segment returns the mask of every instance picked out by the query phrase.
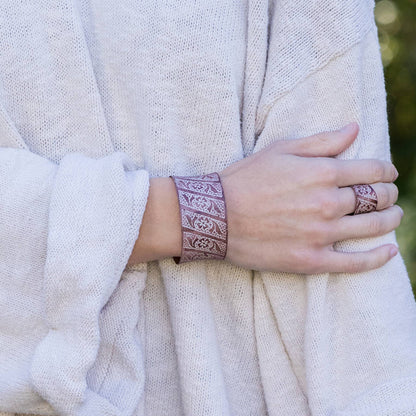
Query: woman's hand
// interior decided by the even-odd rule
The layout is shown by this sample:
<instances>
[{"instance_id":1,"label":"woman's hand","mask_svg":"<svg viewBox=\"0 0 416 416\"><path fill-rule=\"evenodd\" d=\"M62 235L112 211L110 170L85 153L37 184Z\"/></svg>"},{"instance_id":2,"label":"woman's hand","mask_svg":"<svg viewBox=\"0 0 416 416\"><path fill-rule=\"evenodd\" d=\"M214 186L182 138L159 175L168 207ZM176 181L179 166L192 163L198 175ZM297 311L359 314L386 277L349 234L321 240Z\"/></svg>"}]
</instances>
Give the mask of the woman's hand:
<instances>
[{"instance_id":1,"label":"woman's hand","mask_svg":"<svg viewBox=\"0 0 416 416\"><path fill-rule=\"evenodd\" d=\"M311 274L325 272L360 272L382 266L398 252L394 244L386 244L369 251L352 253L337 252L332 248L335 242L348 239L380 236L393 230L400 224L403 212L395 203L398 195L398 188L392 183L398 176L397 170L391 163L378 160L342 160L331 157L340 153L350 145L358 134L358 124L352 123L339 131L322 133L312 136L295 140L279 140L260 151L231 165L219 173L223 184L227 208L229 232L226 260L234 264L260 271L279 271ZM351 216L355 207L355 195L349 184L371 184L378 196L377 211Z\"/></svg>"}]
</instances>

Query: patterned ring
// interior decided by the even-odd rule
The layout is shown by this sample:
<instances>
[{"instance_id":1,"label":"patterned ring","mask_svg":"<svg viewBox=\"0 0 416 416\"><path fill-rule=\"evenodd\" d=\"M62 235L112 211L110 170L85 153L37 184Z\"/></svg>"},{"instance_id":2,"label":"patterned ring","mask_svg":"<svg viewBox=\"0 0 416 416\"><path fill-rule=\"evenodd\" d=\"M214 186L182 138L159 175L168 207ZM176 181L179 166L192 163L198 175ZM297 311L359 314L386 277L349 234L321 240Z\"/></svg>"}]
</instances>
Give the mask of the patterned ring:
<instances>
[{"instance_id":1,"label":"patterned ring","mask_svg":"<svg viewBox=\"0 0 416 416\"><path fill-rule=\"evenodd\" d=\"M352 214L354 215L371 212L377 210L377 194L371 186L367 184L359 184L357 185L353 185L350 187L354 190L356 200L354 213Z\"/></svg>"}]
</instances>

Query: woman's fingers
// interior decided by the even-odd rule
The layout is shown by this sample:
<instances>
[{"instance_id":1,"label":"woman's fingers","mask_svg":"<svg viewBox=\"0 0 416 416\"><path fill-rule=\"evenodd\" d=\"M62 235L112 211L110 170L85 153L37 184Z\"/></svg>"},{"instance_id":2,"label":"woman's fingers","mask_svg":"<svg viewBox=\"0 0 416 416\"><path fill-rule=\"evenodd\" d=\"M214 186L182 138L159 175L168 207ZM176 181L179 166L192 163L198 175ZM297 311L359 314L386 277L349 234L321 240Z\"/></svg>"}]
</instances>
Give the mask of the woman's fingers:
<instances>
[{"instance_id":1,"label":"woman's fingers","mask_svg":"<svg viewBox=\"0 0 416 416\"><path fill-rule=\"evenodd\" d=\"M343 187L358 184L370 184L378 182L392 182L398 178L398 172L394 165L390 162L377 159L367 159L347 160L332 158L339 154L350 146L357 136L359 128L357 123L351 123L340 130L320 133L303 138L286 140L278 140L270 145L280 154L288 154L315 159L317 168L315 174L320 176L321 180L327 183L333 183L339 187ZM270 150L262 149L268 152Z\"/></svg>"},{"instance_id":2,"label":"woman's fingers","mask_svg":"<svg viewBox=\"0 0 416 416\"><path fill-rule=\"evenodd\" d=\"M284 271L309 274L315 271L356 272L378 267L388 260L387 248L379 248L369 252L348 254L331 251L330 247L334 242L353 238L372 237L387 233L399 225L401 216L398 207L390 207L397 200L397 188L392 184L398 173L390 162L375 160L345 160L332 158L350 146L358 133L358 125L352 124L347 130L319 134L305 138L278 141L254 154L235 162L220 172L226 201L229 228L228 239L227 260L234 264L255 270ZM378 196L378 210L371 213L349 216L355 209L355 194L348 186L357 184L373 184Z\"/></svg>"},{"instance_id":3,"label":"woman's fingers","mask_svg":"<svg viewBox=\"0 0 416 416\"><path fill-rule=\"evenodd\" d=\"M395 204L398 198L398 189L396 185L392 183L376 183L371 185L377 195L377 210L380 211L385 209ZM342 217L346 215L354 213L356 200L355 194L352 188L348 186L339 189L338 194L339 203L340 203L339 217Z\"/></svg>"},{"instance_id":4,"label":"woman's fingers","mask_svg":"<svg viewBox=\"0 0 416 416\"><path fill-rule=\"evenodd\" d=\"M391 162L374 159L342 160L337 159L331 162L335 164L334 173L334 178L335 182L338 187L343 187L358 184L371 184L379 182L392 182L396 180L398 176L397 170Z\"/></svg>"},{"instance_id":5,"label":"woman's fingers","mask_svg":"<svg viewBox=\"0 0 416 416\"><path fill-rule=\"evenodd\" d=\"M345 216L335 221L331 231L330 241L332 242L356 238L362 238L380 236L392 231L400 225L403 213L402 209L397 204L381 211L377 211L353 216Z\"/></svg>"},{"instance_id":6,"label":"woman's fingers","mask_svg":"<svg viewBox=\"0 0 416 416\"><path fill-rule=\"evenodd\" d=\"M279 149L279 153L285 153L305 157L312 157L321 156L328 157L335 156L350 146L357 136L359 128L357 123L353 122L341 129L336 131L327 132L323 132L310 136L296 139L284 140L278 140L272 144Z\"/></svg>"},{"instance_id":7,"label":"woman's fingers","mask_svg":"<svg viewBox=\"0 0 416 416\"><path fill-rule=\"evenodd\" d=\"M397 254L397 247L391 244L387 244L368 251L351 253L339 252L329 249L325 250L322 256L324 260L322 260L318 270L315 272L330 272L353 273L358 273L374 269L382 266L393 257Z\"/></svg>"}]
</instances>

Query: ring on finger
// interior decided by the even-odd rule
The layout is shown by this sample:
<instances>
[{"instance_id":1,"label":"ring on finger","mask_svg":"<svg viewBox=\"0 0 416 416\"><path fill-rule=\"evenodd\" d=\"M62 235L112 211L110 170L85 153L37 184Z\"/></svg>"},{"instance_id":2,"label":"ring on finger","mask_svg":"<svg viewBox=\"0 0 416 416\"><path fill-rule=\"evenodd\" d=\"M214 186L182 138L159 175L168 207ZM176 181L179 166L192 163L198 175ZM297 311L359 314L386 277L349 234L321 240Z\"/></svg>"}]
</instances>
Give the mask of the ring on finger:
<instances>
[{"instance_id":1,"label":"ring on finger","mask_svg":"<svg viewBox=\"0 0 416 416\"><path fill-rule=\"evenodd\" d=\"M355 215L374 211L377 209L377 205L378 201L377 194L372 187L368 184L356 184L358 185L353 185L349 186L353 189L355 196L355 209L352 215Z\"/></svg>"}]
</instances>

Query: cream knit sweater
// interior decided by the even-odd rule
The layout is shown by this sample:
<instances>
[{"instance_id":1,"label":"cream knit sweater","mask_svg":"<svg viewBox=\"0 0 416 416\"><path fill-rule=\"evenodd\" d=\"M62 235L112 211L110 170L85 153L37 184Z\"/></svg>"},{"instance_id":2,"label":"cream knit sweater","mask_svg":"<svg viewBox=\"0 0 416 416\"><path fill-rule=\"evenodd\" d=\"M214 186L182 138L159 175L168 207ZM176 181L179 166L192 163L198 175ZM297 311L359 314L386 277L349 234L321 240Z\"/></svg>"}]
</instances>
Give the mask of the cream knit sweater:
<instances>
[{"instance_id":1,"label":"cream knit sweater","mask_svg":"<svg viewBox=\"0 0 416 416\"><path fill-rule=\"evenodd\" d=\"M337 128L355 119L361 127L358 139L340 158L390 158L385 89L372 0L191 0L36 0L30 1L2 0L0 6L0 345L0 414L107 416L416 416L416 306L402 258L398 255L378 270L357 274L298 275L285 273L261 273L213 260L176 265L171 258L124 268L138 234L149 191L149 176L196 175L219 170L278 139L291 139ZM396 240L393 232L382 237L338 243L339 251L363 250Z\"/></svg>"}]
</instances>

